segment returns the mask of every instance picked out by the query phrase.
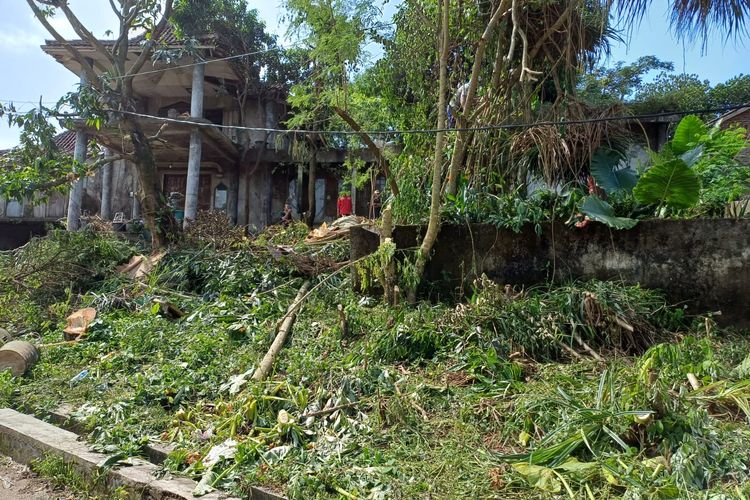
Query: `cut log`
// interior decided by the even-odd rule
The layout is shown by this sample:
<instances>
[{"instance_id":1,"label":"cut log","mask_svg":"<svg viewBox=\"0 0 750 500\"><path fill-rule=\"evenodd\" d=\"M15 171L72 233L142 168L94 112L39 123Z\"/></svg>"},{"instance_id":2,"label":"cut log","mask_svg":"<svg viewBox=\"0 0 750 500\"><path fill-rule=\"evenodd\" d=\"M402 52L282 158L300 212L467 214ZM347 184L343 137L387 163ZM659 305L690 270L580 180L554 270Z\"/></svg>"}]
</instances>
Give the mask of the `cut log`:
<instances>
[{"instance_id":1,"label":"cut log","mask_svg":"<svg viewBox=\"0 0 750 500\"><path fill-rule=\"evenodd\" d=\"M9 368L13 376L21 376L37 362L39 358L39 353L36 347L29 342L16 340L8 343L0 348L0 372Z\"/></svg>"},{"instance_id":2,"label":"cut log","mask_svg":"<svg viewBox=\"0 0 750 500\"><path fill-rule=\"evenodd\" d=\"M295 299L289 307L283 318L277 334L271 346L252 376L252 380L264 380L270 373L274 362L290 331L296 317L296 315L303 301L306 297L311 282L304 282Z\"/></svg>"}]
</instances>

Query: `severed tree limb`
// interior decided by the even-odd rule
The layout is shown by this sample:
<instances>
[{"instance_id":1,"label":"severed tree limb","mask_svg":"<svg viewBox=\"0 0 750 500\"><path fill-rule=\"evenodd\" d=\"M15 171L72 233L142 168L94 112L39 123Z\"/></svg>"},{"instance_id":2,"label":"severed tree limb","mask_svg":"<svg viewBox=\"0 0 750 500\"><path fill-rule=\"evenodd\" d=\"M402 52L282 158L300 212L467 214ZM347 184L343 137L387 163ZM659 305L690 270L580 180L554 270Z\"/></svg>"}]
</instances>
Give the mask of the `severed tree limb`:
<instances>
[{"instance_id":1,"label":"severed tree limb","mask_svg":"<svg viewBox=\"0 0 750 500\"><path fill-rule=\"evenodd\" d=\"M693 390L699 390L701 386L699 381L695 374L691 373L687 373L687 378Z\"/></svg>"},{"instance_id":2,"label":"severed tree limb","mask_svg":"<svg viewBox=\"0 0 750 500\"><path fill-rule=\"evenodd\" d=\"M594 350L582 339L578 333L573 333L573 337L576 342L588 353L595 359L598 361L602 362L605 360Z\"/></svg>"},{"instance_id":3,"label":"severed tree limb","mask_svg":"<svg viewBox=\"0 0 750 500\"><path fill-rule=\"evenodd\" d=\"M390 189L394 196L398 196L399 192L398 186L391 173L388 160L382 153L381 149L376 145L372 139L367 133L363 132L361 127L351 115L345 110L339 107L335 107L334 110L354 131L358 132L360 137L373 155L379 162L388 181Z\"/></svg>"},{"instance_id":4,"label":"severed tree limb","mask_svg":"<svg viewBox=\"0 0 750 500\"><path fill-rule=\"evenodd\" d=\"M277 334L271 346L258 367L252 375L252 379L260 381L266 379L272 370L273 364L290 331L302 302L305 298L310 285L310 281L305 281L299 291L283 318Z\"/></svg>"}]
</instances>

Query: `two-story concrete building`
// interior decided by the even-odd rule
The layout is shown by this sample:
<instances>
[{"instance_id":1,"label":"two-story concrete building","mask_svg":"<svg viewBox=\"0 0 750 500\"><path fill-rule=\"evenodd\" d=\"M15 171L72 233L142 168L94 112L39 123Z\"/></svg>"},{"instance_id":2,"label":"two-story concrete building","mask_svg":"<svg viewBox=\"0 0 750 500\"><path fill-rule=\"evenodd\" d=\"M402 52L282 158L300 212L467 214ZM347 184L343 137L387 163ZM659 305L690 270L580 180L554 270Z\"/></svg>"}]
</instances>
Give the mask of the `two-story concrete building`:
<instances>
[{"instance_id":1,"label":"two-story concrete building","mask_svg":"<svg viewBox=\"0 0 750 500\"><path fill-rule=\"evenodd\" d=\"M307 159L292 155L297 150L288 136L262 129L284 129L284 121L287 116L286 89L260 84L257 91L244 97L241 104L234 91L241 80L225 57L228 55L214 37L204 37L197 48L202 62L200 79L195 79L196 59L186 56L169 64L158 61L148 62L134 79L133 85L137 100L138 119L147 136L160 135L152 144L163 194L184 201L191 150L191 131L199 129L201 145L197 208L226 211L232 220L252 228L260 228L279 220L285 203L291 204L296 215L308 207ZM108 220L120 212L125 219L138 218L138 182L133 163L127 160L116 160L86 179L81 214L99 215ZM336 217L336 195L353 173L344 167L347 153L341 149L323 148L316 153L317 171L315 182L316 222ZM47 200L0 200L0 219L22 218L43 221L58 220L66 215L67 205L64 195L54 195ZM105 126L97 130L80 122L78 126L95 138L98 144L114 155L126 152L127 144L118 128ZM74 74L81 73L80 65L58 41L47 41L42 49ZM100 71L108 65L99 53L82 40L71 40L70 44L92 61L95 68ZM161 37L162 47L178 49L182 44L170 30ZM129 40L131 57L137 57L143 44L143 36ZM73 131L60 134L61 145L71 152ZM196 95L201 96L202 116L191 116L191 108L195 105ZM367 160L367 152L363 150L358 157ZM361 199L369 195L369 189L359 194ZM244 127L259 130L239 130L233 127ZM105 46L114 42L101 40Z\"/></svg>"}]
</instances>

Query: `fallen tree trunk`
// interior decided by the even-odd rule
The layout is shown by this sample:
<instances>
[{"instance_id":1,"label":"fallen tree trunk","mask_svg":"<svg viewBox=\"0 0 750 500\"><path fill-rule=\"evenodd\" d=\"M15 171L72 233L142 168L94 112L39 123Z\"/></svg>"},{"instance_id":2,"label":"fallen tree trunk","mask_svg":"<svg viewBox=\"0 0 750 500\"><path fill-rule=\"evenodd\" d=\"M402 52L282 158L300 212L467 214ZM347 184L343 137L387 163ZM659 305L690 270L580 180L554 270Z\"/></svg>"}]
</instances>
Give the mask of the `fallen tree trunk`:
<instances>
[{"instance_id":1,"label":"fallen tree trunk","mask_svg":"<svg viewBox=\"0 0 750 500\"><path fill-rule=\"evenodd\" d=\"M271 346L252 376L252 380L263 380L267 378L271 371L274 362L290 331L302 302L306 297L311 282L307 281L303 284L294 300L287 310L277 334Z\"/></svg>"}]
</instances>

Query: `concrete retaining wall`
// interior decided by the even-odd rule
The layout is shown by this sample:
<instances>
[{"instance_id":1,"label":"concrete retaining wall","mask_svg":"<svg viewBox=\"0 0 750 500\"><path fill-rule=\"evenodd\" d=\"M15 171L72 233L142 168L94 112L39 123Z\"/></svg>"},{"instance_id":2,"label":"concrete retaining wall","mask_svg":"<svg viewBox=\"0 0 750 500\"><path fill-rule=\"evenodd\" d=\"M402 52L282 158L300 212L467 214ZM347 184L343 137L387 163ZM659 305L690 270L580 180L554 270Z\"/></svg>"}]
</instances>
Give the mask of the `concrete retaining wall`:
<instances>
[{"instance_id":1,"label":"concrete retaining wall","mask_svg":"<svg viewBox=\"0 0 750 500\"><path fill-rule=\"evenodd\" d=\"M483 273L500 283L531 285L549 280L586 279L620 280L662 290L673 303L687 303L689 313L722 311L721 322L744 327L750 326L750 220L712 219L708 220L660 220L642 221L632 230L611 230L602 224L592 223L581 229L567 227L559 223L543 225L538 235L530 225L518 233L485 225L447 225L442 228L426 271L428 281L445 285L455 291L464 283ZM352 258L357 259L376 250L379 236L366 228L356 228L352 230ZM399 248L413 248L421 242L422 228L415 226L399 226L394 231L394 240Z\"/></svg>"}]
</instances>

